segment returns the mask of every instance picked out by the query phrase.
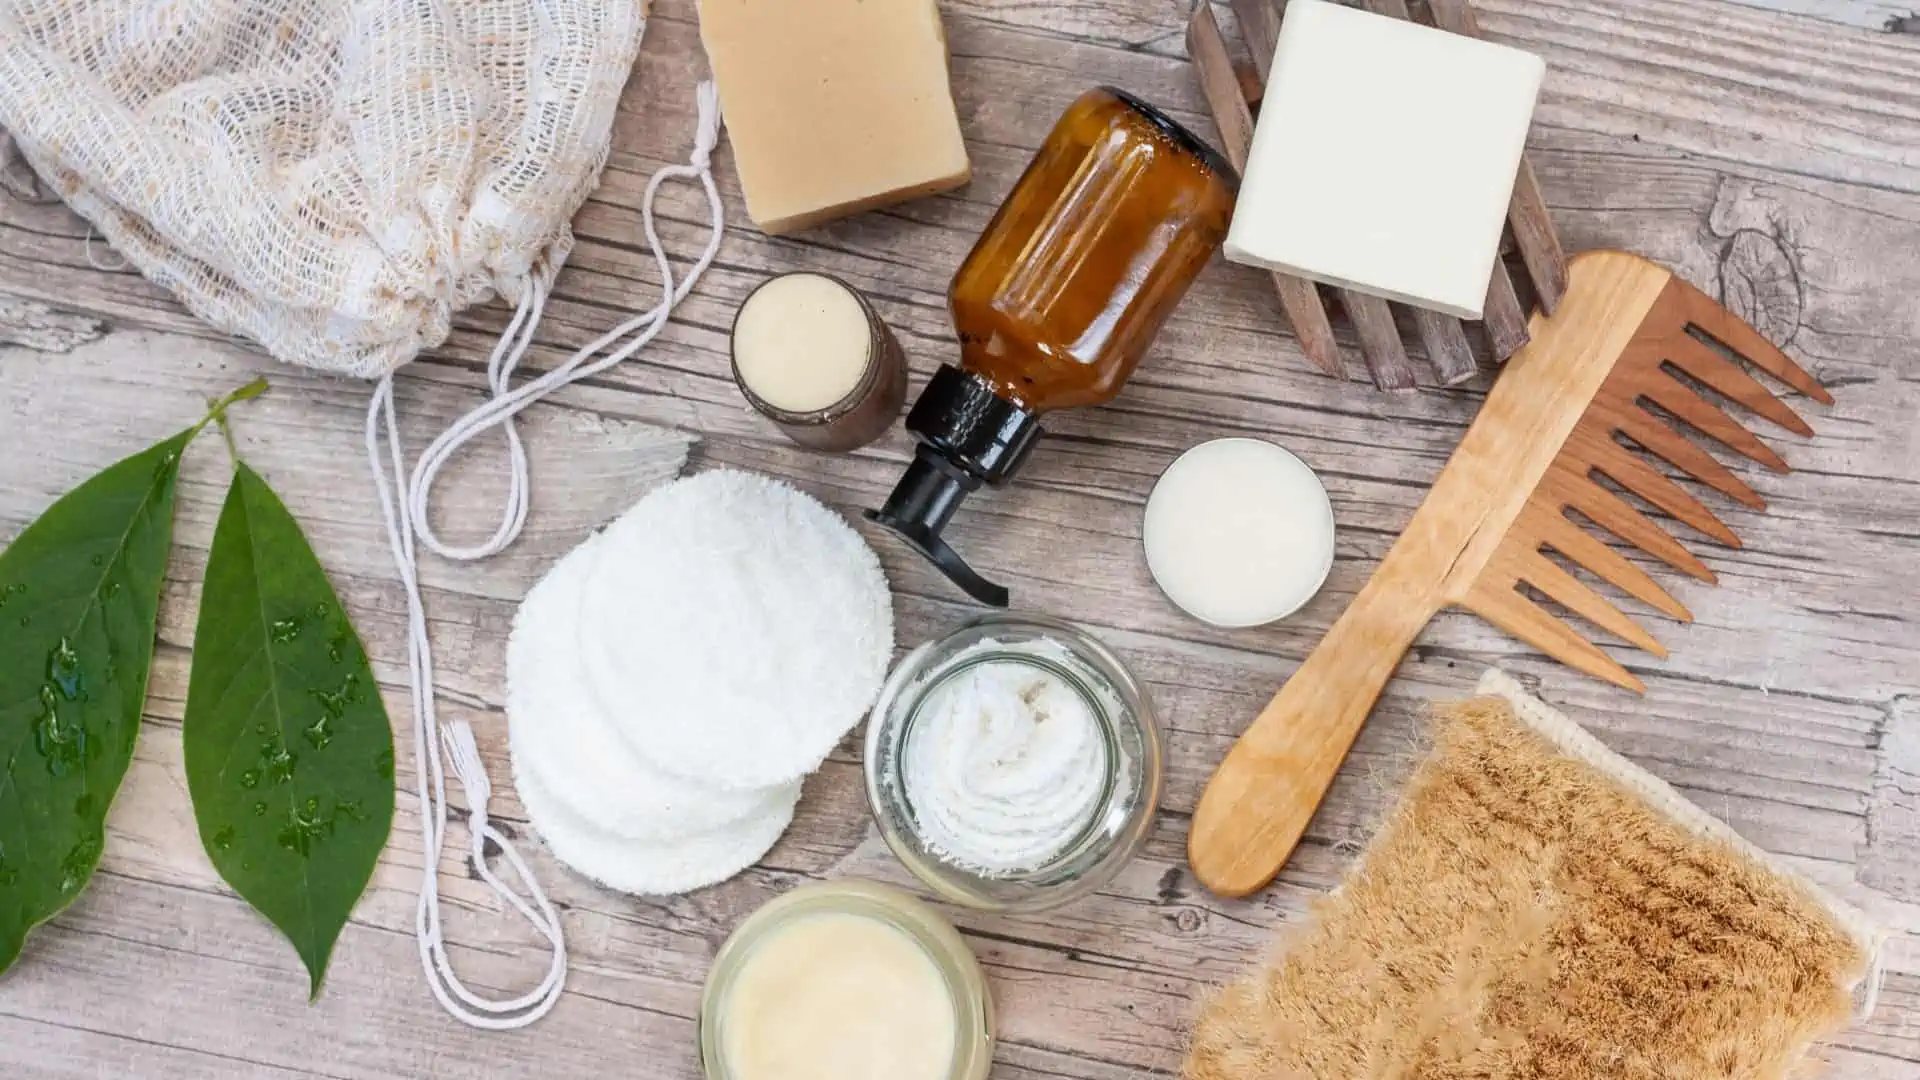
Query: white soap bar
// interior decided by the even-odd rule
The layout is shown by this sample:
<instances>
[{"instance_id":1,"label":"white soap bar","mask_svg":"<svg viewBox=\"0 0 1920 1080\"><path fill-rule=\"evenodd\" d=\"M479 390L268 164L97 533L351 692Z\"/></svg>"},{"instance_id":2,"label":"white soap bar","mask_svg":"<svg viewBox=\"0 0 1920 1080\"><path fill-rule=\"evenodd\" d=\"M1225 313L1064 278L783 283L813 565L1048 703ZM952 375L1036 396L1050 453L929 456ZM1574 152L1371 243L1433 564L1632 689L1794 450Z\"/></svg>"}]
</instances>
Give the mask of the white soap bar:
<instances>
[{"instance_id":1,"label":"white soap bar","mask_svg":"<svg viewBox=\"0 0 1920 1080\"><path fill-rule=\"evenodd\" d=\"M1185 452L1160 476L1148 500L1142 529L1148 567L1157 584L1174 604L1197 619L1221 627L1250 627L1278 620L1301 608L1319 589L1333 566L1334 520L1330 501L1316 474L1296 456L1273 444L1250 438L1225 438L1201 444Z\"/></svg>"},{"instance_id":2,"label":"white soap bar","mask_svg":"<svg viewBox=\"0 0 1920 1080\"><path fill-rule=\"evenodd\" d=\"M1541 59L1523 51L1318 0L1292 0L1286 12L1224 253L1229 259L1469 318L1480 317L1544 68Z\"/></svg>"},{"instance_id":3,"label":"white soap bar","mask_svg":"<svg viewBox=\"0 0 1920 1080\"><path fill-rule=\"evenodd\" d=\"M731 349L737 373L753 394L773 408L792 413L811 413L844 401L860 384L870 360L874 333L859 299L844 285L828 276L811 273L789 273L772 278L756 289L741 306L731 332Z\"/></svg>"}]
</instances>

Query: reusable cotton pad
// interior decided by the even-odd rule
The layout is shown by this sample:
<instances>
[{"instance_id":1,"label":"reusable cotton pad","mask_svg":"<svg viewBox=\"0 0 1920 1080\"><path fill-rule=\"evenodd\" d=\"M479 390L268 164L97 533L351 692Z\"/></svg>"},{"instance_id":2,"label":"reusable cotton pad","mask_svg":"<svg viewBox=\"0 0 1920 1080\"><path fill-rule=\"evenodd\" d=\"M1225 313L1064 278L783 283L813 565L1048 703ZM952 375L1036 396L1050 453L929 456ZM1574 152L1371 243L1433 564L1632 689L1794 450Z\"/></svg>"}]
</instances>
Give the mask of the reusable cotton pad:
<instances>
[{"instance_id":1,"label":"reusable cotton pad","mask_svg":"<svg viewBox=\"0 0 1920 1080\"><path fill-rule=\"evenodd\" d=\"M760 812L708 833L659 842L634 841L616 837L570 809L542 779L522 769L516 753L516 791L533 824L554 855L576 871L615 890L644 895L679 894L726 880L753 864L775 844L791 822L800 786L790 785L791 796L777 801Z\"/></svg>"},{"instance_id":2,"label":"reusable cotton pad","mask_svg":"<svg viewBox=\"0 0 1920 1080\"><path fill-rule=\"evenodd\" d=\"M634 751L619 732L620 712L603 712L585 685L578 648L581 602L598 562L603 538L596 534L557 562L525 598L517 614L507 648L508 715L516 769L521 775L532 774L556 801L605 832L626 839L661 841L704 833L754 815L765 816L778 802L793 803L798 784L758 790L737 790L699 784L660 770Z\"/></svg>"},{"instance_id":3,"label":"reusable cotton pad","mask_svg":"<svg viewBox=\"0 0 1920 1080\"><path fill-rule=\"evenodd\" d=\"M587 682L603 714L619 718L618 729L634 751L660 769L700 783L743 790L792 782L812 771L872 706L894 648L891 598L877 558L867 544L837 513L785 483L750 473L718 469L652 490L605 532L597 567L581 607L579 647Z\"/></svg>"},{"instance_id":4,"label":"reusable cotton pad","mask_svg":"<svg viewBox=\"0 0 1920 1080\"><path fill-rule=\"evenodd\" d=\"M1334 517L1323 485L1307 465L1285 449L1259 439L1227 438L1200 444L1181 455L1159 478L1146 504L1142 533L1148 567L1157 584L1177 607L1206 623L1229 628L1260 625L1287 616L1305 604L1324 583L1334 557Z\"/></svg>"}]
</instances>

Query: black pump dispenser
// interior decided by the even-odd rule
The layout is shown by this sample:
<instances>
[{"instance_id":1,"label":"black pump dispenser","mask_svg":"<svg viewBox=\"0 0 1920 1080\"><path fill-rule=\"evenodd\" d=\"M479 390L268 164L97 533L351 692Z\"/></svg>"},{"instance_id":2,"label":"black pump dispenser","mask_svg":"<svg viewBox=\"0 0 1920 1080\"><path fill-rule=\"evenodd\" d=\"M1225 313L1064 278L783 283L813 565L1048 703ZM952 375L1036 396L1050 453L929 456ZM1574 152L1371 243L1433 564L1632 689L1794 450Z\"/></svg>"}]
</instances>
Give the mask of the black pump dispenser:
<instances>
[{"instance_id":1,"label":"black pump dispenser","mask_svg":"<svg viewBox=\"0 0 1920 1080\"><path fill-rule=\"evenodd\" d=\"M939 535L966 496L984 485L1001 485L1020 467L1041 432L1036 414L995 393L984 378L949 365L941 365L910 411L904 425L917 441L915 457L881 509L866 511L866 517L899 535L977 602L1002 609L1008 605L1008 590L978 575Z\"/></svg>"},{"instance_id":2,"label":"black pump dispenser","mask_svg":"<svg viewBox=\"0 0 1920 1080\"><path fill-rule=\"evenodd\" d=\"M1081 95L1062 116L952 278L947 299L960 349L959 366L941 366L916 401L905 423L918 442L914 459L882 508L867 517L895 532L976 601L1005 608L1008 590L979 576L940 536L967 494L1009 480L1041 436L1040 417L1053 411L1101 405L1117 396L1175 306L1221 244L1229 226L1237 182L1221 156L1152 107L1117 90L1098 88Z\"/></svg>"}]
</instances>

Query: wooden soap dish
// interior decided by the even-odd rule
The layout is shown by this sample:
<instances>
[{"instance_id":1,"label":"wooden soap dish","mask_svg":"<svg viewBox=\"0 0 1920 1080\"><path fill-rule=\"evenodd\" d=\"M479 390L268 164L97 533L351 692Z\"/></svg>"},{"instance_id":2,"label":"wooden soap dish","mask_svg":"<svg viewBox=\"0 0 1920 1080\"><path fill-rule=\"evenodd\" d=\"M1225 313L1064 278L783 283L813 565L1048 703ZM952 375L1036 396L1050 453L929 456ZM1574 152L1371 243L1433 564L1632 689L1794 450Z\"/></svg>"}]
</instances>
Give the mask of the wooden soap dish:
<instances>
[{"instance_id":1,"label":"wooden soap dish","mask_svg":"<svg viewBox=\"0 0 1920 1080\"><path fill-rule=\"evenodd\" d=\"M1286 0L1230 0L1253 64L1238 63L1207 1L1199 0L1188 25L1187 46L1227 154L1237 168L1244 169L1254 127L1253 108L1268 77ZM1479 366L1460 319L1439 312L1398 304L1343 288L1328 288L1354 328L1362 360L1377 388L1400 391L1415 386L1414 370L1394 316L1395 307L1405 307L1441 383L1452 387L1474 378ZM1530 163L1523 157L1511 201L1507 250L1517 249L1534 297L1546 313L1552 315L1567 287L1567 260L1554 230ZM1277 272L1271 274L1282 308L1308 358L1325 374L1344 379L1346 374L1321 285ZM1485 304L1483 324L1494 359L1504 361L1528 341L1528 315L1505 260L1496 261ZM1478 36L1477 21L1467 0L1414 0L1423 21L1453 33ZM1407 0L1361 0L1358 5L1377 14L1406 19L1416 18Z\"/></svg>"}]
</instances>

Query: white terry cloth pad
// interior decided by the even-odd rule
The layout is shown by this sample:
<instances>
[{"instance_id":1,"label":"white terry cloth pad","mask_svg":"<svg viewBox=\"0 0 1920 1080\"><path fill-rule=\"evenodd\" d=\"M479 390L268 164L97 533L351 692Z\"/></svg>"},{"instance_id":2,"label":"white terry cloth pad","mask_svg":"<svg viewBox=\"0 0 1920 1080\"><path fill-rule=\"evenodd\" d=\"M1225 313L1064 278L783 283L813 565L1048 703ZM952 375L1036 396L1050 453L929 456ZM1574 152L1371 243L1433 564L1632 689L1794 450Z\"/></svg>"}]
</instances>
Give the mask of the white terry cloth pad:
<instances>
[{"instance_id":1,"label":"white terry cloth pad","mask_svg":"<svg viewBox=\"0 0 1920 1080\"><path fill-rule=\"evenodd\" d=\"M763 811L715 831L671 841L647 842L622 839L606 832L567 808L542 780L519 767L520 757L516 752L515 784L517 793L532 823L555 856L581 874L615 890L642 895L665 895L683 893L726 880L757 861L775 844L791 822L800 787L797 783L788 788L791 797L777 800Z\"/></svg>"},{"instance_id":2,"label":"white terry cloth pad","mask_svg":"<svg viewBox=\"0 0 1920 1080\"><path fill-rule=\"evenodd\" d=\"M507 710L517 774L530 775L572 814L623 840L665 841L708 832L750 816L765 816L779 803L790 807L798 795L798 783L757 790L731 790L696 783L661 771L631 749L617 730L620 713L603 713L585 685L578 649L581 601L597 567L603 538L595 534L556 563L521 603L507 648Z\"/></svg>"},{"instance_id":3,"label":"white terry cloth pad","mask_svg":"<svg viewBox=\"0 0 1920 1080\"><path fill-rule=\"evenodd\" d=\"M723 469L680 480L650 492L606 531L596 576L583 602L581 650L589 687L637 752L662 769L699 782L749 789L790 782L817 768L838 741L861 720L880 689L893 648L892 598L875 554L841 516L786 483L752 474Z\"/></svg>"}]
</instances>

